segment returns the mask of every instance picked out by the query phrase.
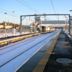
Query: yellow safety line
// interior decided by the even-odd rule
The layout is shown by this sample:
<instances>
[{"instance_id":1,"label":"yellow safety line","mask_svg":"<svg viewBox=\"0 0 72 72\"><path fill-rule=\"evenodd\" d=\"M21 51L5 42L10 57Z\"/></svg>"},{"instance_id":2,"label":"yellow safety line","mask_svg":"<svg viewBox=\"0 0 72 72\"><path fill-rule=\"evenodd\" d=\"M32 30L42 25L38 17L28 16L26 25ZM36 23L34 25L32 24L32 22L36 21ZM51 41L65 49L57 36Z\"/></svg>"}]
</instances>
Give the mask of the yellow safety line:
<instances>
[{"instance_id":1,"label":"yellow safety line","mask_svg":"<svg viewBox=\"0 0 72 72\"><path fill-rule=\"evenodd\" d=\"M57 40L59 36L59 34L53 41L49 48L47 50L43 57L37 65L33 71L34 72L43 72L47 62L48 62L49 58L52 53L53 49L54 51L54 47L56 44Z\"/></svg>"},{"instance_id":2,"label":"yellow safety line","mask_svg":"<svg viewBox=\"0 0 72 72\"><path fill-rule=\"evenodd\" d=\"M33 36L39 35L39 33L35 33L37 34L33 34L22 36L14 38L2 40L0 42L0 46L3 45L1 46L6 45L10 43L11 43L22 40Z\"/></svg>"}]
</instances>

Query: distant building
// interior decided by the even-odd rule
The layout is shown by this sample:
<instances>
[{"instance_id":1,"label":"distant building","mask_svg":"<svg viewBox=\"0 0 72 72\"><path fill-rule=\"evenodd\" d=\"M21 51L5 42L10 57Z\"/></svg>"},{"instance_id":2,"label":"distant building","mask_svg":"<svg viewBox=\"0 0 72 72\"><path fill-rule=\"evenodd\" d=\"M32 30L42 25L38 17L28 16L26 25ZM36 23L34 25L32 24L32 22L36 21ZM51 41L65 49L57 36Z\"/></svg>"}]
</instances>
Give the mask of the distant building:
<instances>
[{"instance_id":1,"label":"distant building","mask_svg":"<svg viewBox=\"0 0 72 72\"><path fill-rule=\"evenodd\" d=\"M18 29L19 29L19 25L17 24L6 22L2 22L4 23L0 23L0 37L3 37L12 36L16 34L16 35L19 34Z\"/></svg>"}]
</instances>

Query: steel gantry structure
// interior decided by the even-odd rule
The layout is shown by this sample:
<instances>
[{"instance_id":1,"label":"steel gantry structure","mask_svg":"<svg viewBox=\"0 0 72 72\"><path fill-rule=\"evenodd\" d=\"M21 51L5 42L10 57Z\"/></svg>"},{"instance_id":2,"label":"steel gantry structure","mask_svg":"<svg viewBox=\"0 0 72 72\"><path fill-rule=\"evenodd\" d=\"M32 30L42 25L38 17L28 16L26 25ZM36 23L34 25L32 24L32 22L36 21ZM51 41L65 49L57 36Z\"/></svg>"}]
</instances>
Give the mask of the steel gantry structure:
<instances>
[{"instance_id":1,"label":"steel gantry structure","mask_svg":"<svg viewBox=\"0 0 72 72\"><path fill-rule=\"evenodd\" d=\"M69 29L68 30L70 35L71 30L70 32L71 25L71 21L70 16L71 18L70 14L34 14L32 15L21 15L20 18L20 28L19 29L21 34L22 26L22 22L24 18L29 17L33 17L40 16L38 17L45 16L43 17L50 16L68 16L69 21L68 19L69 27Z\"/></svg>"}]
</instances>

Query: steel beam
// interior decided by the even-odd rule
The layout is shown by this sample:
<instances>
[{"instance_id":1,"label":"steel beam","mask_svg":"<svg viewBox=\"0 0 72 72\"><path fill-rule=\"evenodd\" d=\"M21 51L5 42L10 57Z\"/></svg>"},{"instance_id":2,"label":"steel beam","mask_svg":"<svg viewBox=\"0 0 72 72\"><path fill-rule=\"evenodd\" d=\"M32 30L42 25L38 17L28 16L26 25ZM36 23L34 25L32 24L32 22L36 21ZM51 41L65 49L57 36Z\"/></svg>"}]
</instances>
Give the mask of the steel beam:
<instances>
[{"instance_id":1,"label":"steel beam","mask_svg":"<svg viewBox=\"0 0 72 72\"><path fill-rule=\"evenodd\" d=\"M23 20L22 17L28 17L37 16L41 16L39 17L44 16L65 16L65 15L69 17L69 31L68 29L70 35L70 24L71 26L70 18L70 14L34 14L32 15L21 15L20 18L20 33L21 33L22 21Z\"/></svg>"},{"instance_id":2,"label":"steel beam","mask_svg":"<svg viewBox=\"0 0 72 72\"><path fill-rule=\"evenodd\" d=\"M56 16L61 15L65 16L63 15L68 15L69 17L69 14L35 14L31 15L20 15L23 16L50 16L48 15L52 16L55 15Z\"/></svg>"}]
</instances>

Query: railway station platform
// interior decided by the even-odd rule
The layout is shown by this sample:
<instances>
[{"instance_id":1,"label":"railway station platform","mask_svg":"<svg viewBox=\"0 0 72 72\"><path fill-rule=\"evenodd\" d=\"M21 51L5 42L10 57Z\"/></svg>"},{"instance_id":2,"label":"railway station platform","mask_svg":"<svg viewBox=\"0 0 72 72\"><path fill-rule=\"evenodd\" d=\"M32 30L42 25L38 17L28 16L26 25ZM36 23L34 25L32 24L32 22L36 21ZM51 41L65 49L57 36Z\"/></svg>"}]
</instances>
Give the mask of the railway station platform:
<instances>
[{"instance_id":1,"label":"railway station platform","mask_svg":"<svg viewBox=\"0 0 72 72\"><path fill-rule=\"evenodd\" d=\"M43 62L46 63L47 59L46 58L47 58L49 57L51 52L52 52L54 44L55 42L56 44L56 41L59 35L61 30L58 30L50 33L43 33L38 35L32 36L34 37L27 38L17 42L9 44L6 46L0 48L0 72L32 72L32 71L36 72L34 71L38 72L35 70L39 70L37 71L41 70L39 67L43 68L42 69L42 70L42 72L45 66L45 64L44 64L43 67L39 66L44 63ZM45 56L46 61L44 61L44 60L44 58ZM48 53L48 57L47 55ZM53 47L50 47L51 46Z\"/></svg>"},{"instance_id":2,"label":"railway station platform","mask_svg":"<svg viewBox=\"0 0 72 72\"><path fill-rule=\"evenodd\" d=\"M24 65L16 72L72 72L72 44L70 40L71 40L69 36L65 33L62 31L57 39L57 40L54 41L51 46L46 46L43 48L36 54ZM51 49L47 49L47 47L49 48Z\"/></svg>"}]
</instances>

